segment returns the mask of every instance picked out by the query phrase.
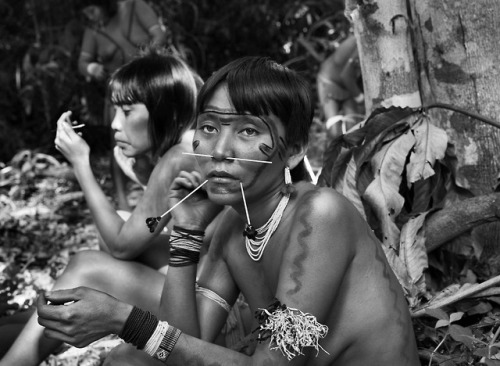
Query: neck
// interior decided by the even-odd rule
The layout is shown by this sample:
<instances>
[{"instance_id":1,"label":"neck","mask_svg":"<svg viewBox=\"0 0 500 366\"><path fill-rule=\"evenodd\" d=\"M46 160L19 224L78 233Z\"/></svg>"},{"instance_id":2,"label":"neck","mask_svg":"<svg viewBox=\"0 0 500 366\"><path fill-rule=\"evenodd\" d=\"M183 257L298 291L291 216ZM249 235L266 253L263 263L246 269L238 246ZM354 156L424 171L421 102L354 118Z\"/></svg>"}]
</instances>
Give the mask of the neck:
<instances>
[{"instance_id":1,"label":"neck","mask_svg":"<svg viewBox=\"0 0 500 366\"><path fill-rule=\"evenodd\" d=\"M253 199L246 197L246 204L251 225L256 228L260 227L266 223L276 209L283 196L281 192L281 184L280 186L261 196L257 199ZM233 205L233 209L237 212L244 222L248 224L247 215L243 201L241 204Z\"/></svg>"}]
</instances>

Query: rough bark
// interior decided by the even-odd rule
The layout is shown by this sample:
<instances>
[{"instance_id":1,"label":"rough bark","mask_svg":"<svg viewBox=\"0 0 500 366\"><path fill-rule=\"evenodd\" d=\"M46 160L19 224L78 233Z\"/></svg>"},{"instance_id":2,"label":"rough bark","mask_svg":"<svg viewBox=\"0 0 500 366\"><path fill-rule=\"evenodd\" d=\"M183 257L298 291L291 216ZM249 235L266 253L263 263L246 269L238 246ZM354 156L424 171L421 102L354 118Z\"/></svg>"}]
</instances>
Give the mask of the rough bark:
<instances>
[{"instance_id":1,"label":"rough bark","mask_svg":"<svg viewBox=\"0 0 500 366\"><path fill-rule=\"evenodd\" d=\"M370 111L381 106L419 107L421 102L418 84L418 77L412 52L411 31L406 2L402 0L392 1L363 2L352 0L346 0L346 14L352 21L358 45L364 86L366 110Z\"/></svg>"},{"instance_id":2,"label":"rough bark","mask_svg":"<svg viewBox=\"0 0 500 366\"><path fill-rule=\"evenodd\" d=\"M420 73L421 90L424 104L439 102L457 106L496 120L500 120L500 105L498 101L500 78L500 49L498 45L500 41L499 25L500 13L500 2L491 0L470 1L464 0L445 0L441 1L421 0L409 0L412 13L414 41ZM447 131L450 141L455 145L458 161L458 167L456 179L458 185L469 190L475 195L492 193L492 187L496 185L500 164L498 157L500 153L500 130L478 122L459 113L436 110L438 124Z\"/></svg>"}]
</instances>

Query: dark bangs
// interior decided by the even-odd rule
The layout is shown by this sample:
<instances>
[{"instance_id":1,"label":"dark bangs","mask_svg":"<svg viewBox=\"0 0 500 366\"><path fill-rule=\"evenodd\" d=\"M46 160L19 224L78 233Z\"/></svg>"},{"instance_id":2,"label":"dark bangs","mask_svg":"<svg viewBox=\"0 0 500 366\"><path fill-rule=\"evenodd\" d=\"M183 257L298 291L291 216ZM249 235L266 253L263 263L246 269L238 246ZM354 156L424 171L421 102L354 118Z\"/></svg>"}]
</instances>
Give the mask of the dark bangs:
<instances>
[{"instance_id":1,"label":"dark bangs","mask_svg":"<svg viewBox=\"0 0 500 366\"><path fill-rule=\"evenodd\" d=\"M133 80L119 75L115 75L115 77L111 79L109 86L110 97L112 104L119 106L135 104L140 103L144 103L145 98L142 94L141 90L144 90L140 84L139 86L139 80Z\"/></svg>"},{"instance_id":2,"label":"dark bangs","mask_svg":"<svg viewBox=\"0 0 500 366\"><path fill-rule=\"evenodd\" d=\"M198 110L201 112L217 87L226 82L232 103L238 113L249 113L259 116L273 114L279 118L286 127L287 144L298 143L306 146L308 142L309 129L312 122L313 112L312 99L308 83L295 72L277 63L266 57L245 57L230 63L219 70L209 78L200 92L198 100Z\"/></svg>"}]
</instances>

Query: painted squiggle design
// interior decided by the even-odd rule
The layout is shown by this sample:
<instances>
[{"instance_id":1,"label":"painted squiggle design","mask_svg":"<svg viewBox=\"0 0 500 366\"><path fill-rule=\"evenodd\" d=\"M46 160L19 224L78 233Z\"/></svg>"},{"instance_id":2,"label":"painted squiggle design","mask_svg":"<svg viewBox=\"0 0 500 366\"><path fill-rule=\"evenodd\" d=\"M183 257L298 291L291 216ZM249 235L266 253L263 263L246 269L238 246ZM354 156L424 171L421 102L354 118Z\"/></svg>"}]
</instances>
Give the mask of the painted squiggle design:
<instances>
[{"instance_id":1,"label":"painted squiggle design","mask_svg":"<svg viewBox=\"0 0 500 366\"><path fill-rule=\"evenodd\" d=\"M302 207L299 219L299 223L303 226L303 230L299 234L297 238L300 251L293 260L294 270L291 275L291 278L296 286L287 292L287 295L295 295L302 287L302 283L300 278L304 272L304 261L308 256L308 239L312 232L312 225L309 219L312 210L311 203L313 196L320 192L314 191L309 196L305 198L308 203L305 207Z\"/></svg>"},{"instance_id":2,"label":"painted squiggle design","mask_svg":"<svg viewBox=\"0 0 500 366\"><path fill-rule=\"evenodd\" d=\"M393 303L393 308L396 315L396 323L398 327L402 329L401 334L406 334L406 350L401 351L401 359L404 360L404 365L408 365L411 364L409 356L412 343L409 338L412 331L405 321L405 316L398 302L398 289L399 283L391 278L390 273L390 269L385 260L385 255L378 243L378 240L375 240L375 260L381 265L384 278L388 281ZM374 238L372 231L367 227L368 235L372 238Z\"/></svg>"}]
</instances>

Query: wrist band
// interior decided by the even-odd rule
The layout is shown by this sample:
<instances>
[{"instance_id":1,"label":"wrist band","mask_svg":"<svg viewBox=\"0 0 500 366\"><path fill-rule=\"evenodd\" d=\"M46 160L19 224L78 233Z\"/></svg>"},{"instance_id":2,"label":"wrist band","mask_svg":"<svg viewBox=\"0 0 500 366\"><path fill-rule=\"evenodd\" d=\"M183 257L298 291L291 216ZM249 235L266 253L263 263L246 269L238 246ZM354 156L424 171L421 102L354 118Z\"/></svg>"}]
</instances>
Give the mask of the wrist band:
<instances>
[{"instance_id":1,"label":"wrist band","mask_svg":"<svg viewBox=\"0 0 500 366\"><path fill-rule=\"evenodd\" d=\"M170 243L170 254L169 265L173 267L179 267L199 263L200 251L203 244L204 231L192 230L186 229L176 226L175 225L171 231L169 245Z\"/></svg>"},{"instance_id":2,"label":"wrist band","mask_svg":"<svg viewBox=\"0 0 500 366\"><path fill-rule=\"evenodd\" d=\"M134 306L126 322L122 331L118 336L126 342L132 344L152 357L164 362L166 361L173 349L182 333L179 329L169 325L167 321L160 321L151 313Z\"/></svg>"},{"instance_id":3,"label":"wrist band","mask_svg":"<svg viewBox=\"0 0 500 366\"><path fill-rule=\"evenodd\" d=\"M174 327L169 326L167 331L153 357L164 363L167 359L171 353L179 338L182 332L178 329Z\"/></svg>"},{"instance_id":4,"label":"wrist band","mask_svg":"<svg viewBox=\"0 0 500 366\"><path fill-rule=\"evenodd\" d=\"M100 66L100 64L95 62L92 62L88 64L86 68L87 73L91 76L94 76L94 73L96 69Z\"/></svg>"},{"instance_id":5,"label":"wrist band","mask_svg":"<svg viewBox=\"0 0 500 366\"><path fill-rule=\"evenodd\" d=\"M151 313L134 306L125 323L123 330L119 335L125 342L130 343L137 347L137 348L142 350L154 332L158 324L158 319Z\"/></svg>"}]
</instances>

